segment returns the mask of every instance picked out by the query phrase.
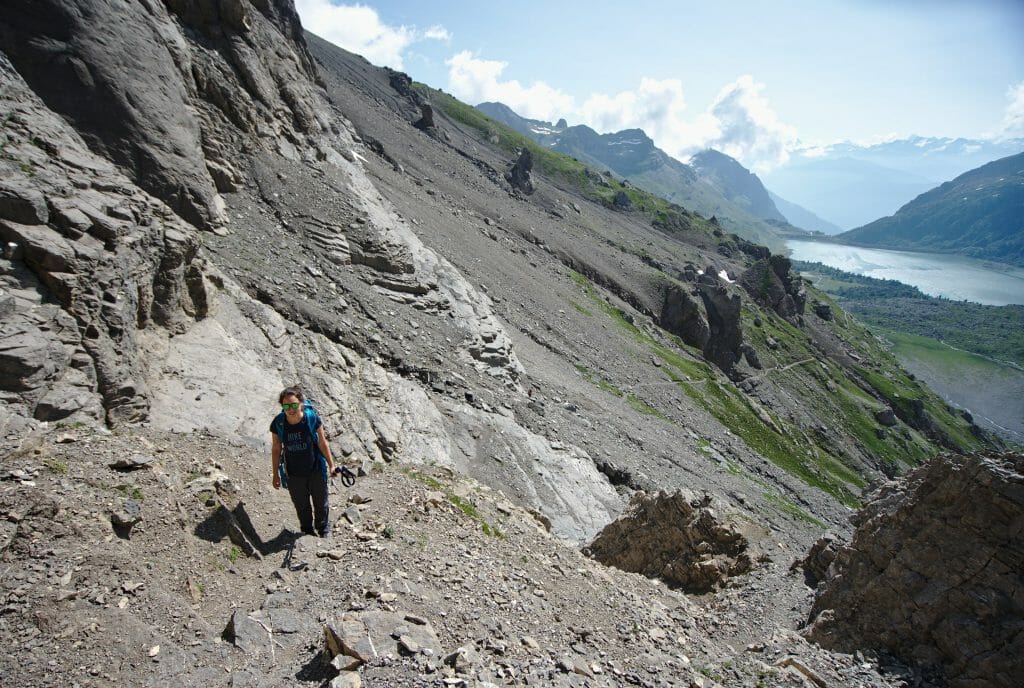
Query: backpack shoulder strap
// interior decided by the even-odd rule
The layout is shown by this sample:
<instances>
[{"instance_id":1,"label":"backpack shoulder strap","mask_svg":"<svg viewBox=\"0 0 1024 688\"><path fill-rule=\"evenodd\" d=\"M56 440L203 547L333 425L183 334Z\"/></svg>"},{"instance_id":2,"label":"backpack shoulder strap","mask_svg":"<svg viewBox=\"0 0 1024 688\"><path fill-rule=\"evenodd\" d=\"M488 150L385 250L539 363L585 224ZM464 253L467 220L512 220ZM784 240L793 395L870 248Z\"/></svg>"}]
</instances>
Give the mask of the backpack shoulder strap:
<instances>
[{"instance_id":1,"label":"backpack shoulder strap","mask_svg":"<svg viewBox=\"0 0 1024 688\"><path fill-rule=\"evenodd\" d=\"M279 413L272 422L272 426L281 442L284 443L285 440L284 413Z\"/></svg>"},{"instance_id":2,"label":"backpack shoulder strap","mask_svg":"<svg viewBox=\"0 0 1024 688\"><path fill-rule=\"evenodd\" d=\"M311 407L305 407L304 413L307 426L315 444L318 439L316 429L317 412Z\"/></svg>"},{"instance_id":3,"label":"backpack shoulder strap","mask_svg":"<svg viewBox=\"0 0 1024 688\"><path fill-rule=\"evenodd\" d=\"M305 418L314 449L314 455L319 461L319 466L325 480L329 479L327 464L327 459L321 450L319 444L319 437L315 428L318 415L312 406L307 406L305 410Z\"/></svg>"}]
</instances>

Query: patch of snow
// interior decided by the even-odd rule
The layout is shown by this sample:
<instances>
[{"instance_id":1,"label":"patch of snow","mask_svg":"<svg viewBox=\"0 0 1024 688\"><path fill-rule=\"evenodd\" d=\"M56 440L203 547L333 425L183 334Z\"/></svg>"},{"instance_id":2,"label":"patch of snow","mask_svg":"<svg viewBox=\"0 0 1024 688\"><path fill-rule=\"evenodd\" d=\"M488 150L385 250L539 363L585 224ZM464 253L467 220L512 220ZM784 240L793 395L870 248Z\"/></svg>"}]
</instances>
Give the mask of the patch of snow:
<instances>
[{"instance_id":1,"label":"patch of snow","mask_svg":"<svg viewBox=\"0 0 1024 688\"><path fill-rule=\"evenodd\" d=\"M728 283L734 283L736 280L731 279L725 269L723 269L718 273L718 277Z\"/></svg>"}]
</instances>

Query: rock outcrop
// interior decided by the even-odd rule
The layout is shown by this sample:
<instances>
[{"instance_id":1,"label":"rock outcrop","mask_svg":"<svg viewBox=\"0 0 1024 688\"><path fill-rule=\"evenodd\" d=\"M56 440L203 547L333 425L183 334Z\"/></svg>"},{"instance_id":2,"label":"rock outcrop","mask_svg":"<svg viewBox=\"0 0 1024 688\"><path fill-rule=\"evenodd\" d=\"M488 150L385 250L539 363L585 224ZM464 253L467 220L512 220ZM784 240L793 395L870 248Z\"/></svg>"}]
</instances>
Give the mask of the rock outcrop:
<instances>
[{"instance_id":1,"label":"rock outcrop","mask_svg":"<svg viewBox=\"0 0 1024 688\"><path fill-rule=\"evenodd\" d=\"M858 649L882 649L903 659L943 670L951 686L1016 686L1024 670L1024 602L1020 578L1024 569L1024 455L1019 454L941 455L907 476L904 483L885 486L853 520L857 529L850 544L839 549L817 594L806 635L825 647L851 652Z\"/></svg>"},{"instance_id":2,"label":"rock outcrop","mask_svg":"<svg viewBox=\"0 0 1024 688\"><path fill-rule=\"evenodd\" d=\"M535 189L531 174L533 166L533 158L532 154L528 148L523 148L517 160L505 174L505 178L513 188L525 194L529 195L533 193Z\"/></svg>"},{"instance_id":3,"label":"rock outcrop","mask_svg":"<svg viewBox=\"0 0 1024 688\"><path fill-rule=\"evenodd\" d=\"M670 494L660 492L653 495L637 492L625 514L605 527L589 547L590 554L602 563L663 580L670 585L691 592L707 592L725 584L728 578L747 572L752 566L748 540L735 525L721 520L715 510L710 507L710 498L698 499L683 490Z\"/></svg>"},{"instance_id":4,"label":"rock outcrop","mask_svg":"<svg viewBox=\"0 0 1024 688\"><path fill-rule=\"evenodd\" d=\"M803 313L806 305L806 292L802 285L801 278L792 274L791 262L787 257L779 255L771 255L766 258L761 257L739 277L739 283L756 302L774 311L786 320L793 320Z\"/></svg>"},{"instance_id":5,"label":"rock outcrop","mask_svg":"<svg viewBox=\"0 0 1024 688\"><path fill-rule=\"evenodd\" d=\"M711 266L699 277L697 287L707 313L709 335L703 349L704 356L727 374L732 374L742 355L743 337L740 318L741 312L741 297L737 294L731 293L719 280Z\"/></svg>"},{"instance_id":6,"label":"rock outcrop","mask_svg":"<svg viewBox=\"0 0 1024 688\"><path fill-rule=\"evenodd\" d=\"M144 189L167 203L181 218L207 230L227 221L216 180L239 144L238 133L266 140L269 148L296 156L302 137L320 133L325 123L314 87L315 70L302 40L297 15L290 1L270 0L253 4L243 0L108 3L91 0L16 0L6 4L0 22L0 48L47 106L71 122L92 150L117 164Z\"/></svg>"},{"instance_id":7,"label":"rock outcrop","mask_svg":"<svg viewBox=\"0 0 1024 688\"><path fill-rule=\"evenodd\" d=\"M685 343L703 350L710 336L710 330L701 305L701 301L697 299L683 286L672 284L665 289L660 316L658 321L661 326L668 331L679 336Z\"/></svg>"},{"instance_id":8,"label":"rock outcrop","mask_svg":"<svg viewBox=\"0 0 1024 688\"><path fill-rule=\"evenodd\" d=\"M5 155L0 161L5 202L0 205L0 237L9 249L0 264L0 308L5 313L0 333L1 385L11 412L4 421L18 426L27 419L76 421L105 418L110 423L146 419L149 405L138 332L153 325L180 333L188 323L207 314L208 299L195 229L178 219L165 204L138 189L108 162L92 154L74 130L41 103L5 58L0 54L0 109L8 113L3 128Z\"/></svg>"}]
</instances>

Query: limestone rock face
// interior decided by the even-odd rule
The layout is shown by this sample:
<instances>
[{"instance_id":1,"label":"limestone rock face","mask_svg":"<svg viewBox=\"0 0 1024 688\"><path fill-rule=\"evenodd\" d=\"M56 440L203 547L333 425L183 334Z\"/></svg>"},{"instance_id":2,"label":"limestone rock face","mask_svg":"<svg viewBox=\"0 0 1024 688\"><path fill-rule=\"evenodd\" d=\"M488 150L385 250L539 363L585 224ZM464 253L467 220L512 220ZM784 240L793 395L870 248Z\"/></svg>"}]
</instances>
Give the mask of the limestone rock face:
<instances>
[{"instance_id":1,"label":"limestone rock face","mask_svg":"<svg viewBox=\"0 0 1024 688\"><path fill-rule=\"evenodd\" d=\"M850 651L869 648L885 650L902 659L943 669L951 686L1017 686L1024 667L1024 601L1020 580L1024 567L1024 454L1008 454L939 456L907 476L904 483L885 486L853 520L857 528L850 545L840 548L817 595L810 617L809 638L828 648Z\"/></svg>"},{"instance_id":2,"label":"limestone rock face","mask_svg":"<svg viewBox=\"0 0 1024 688\"><path fill-rule=\"evenodd\" d=\"M592 556L607 565L661 579L690 592L706 592L722 585L728 578L751 570L752 562L748 553L749 541L734 525L721 521L706 499L696 499L684 490L669 494L661 492L651 495L641 492L636 493L628 510L618 519L605 527L589 547Z\"/></svg>"},{"instance_id":3,"label":"limestone rock face","mask_svg":"<svg viewBox=\"0 0 1024 688\"><path fill-rule=\"evenodd\" d=\"M301 29L292 4L275 1L251 4L246 0L197 1L179 0L112 3L96 0L16 0L6 4L0 23L0 47L46 105L72 122L92 150L115 162L144 189L167 203L180 216L198 227L210 228L224 222L224 207L206 162L220 166L238 145L216 130L226 122L238 133L253 134L269 141L275 149L297 143L296 135L320 133L322 125L317 96L309 86L316 75L301 36ZM290 35L293 41L281 41L282 34Z\"/></svg>"}]
</instances>

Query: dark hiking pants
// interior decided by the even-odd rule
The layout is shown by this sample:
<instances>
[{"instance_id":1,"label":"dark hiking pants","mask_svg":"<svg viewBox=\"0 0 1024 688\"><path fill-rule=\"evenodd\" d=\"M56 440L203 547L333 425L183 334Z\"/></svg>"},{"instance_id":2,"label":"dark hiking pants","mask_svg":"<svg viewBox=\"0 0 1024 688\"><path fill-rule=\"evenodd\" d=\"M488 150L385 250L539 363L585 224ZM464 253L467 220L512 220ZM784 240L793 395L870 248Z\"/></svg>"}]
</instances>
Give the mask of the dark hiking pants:
<instances>
[{"instance_id":1,"label":"dark hiking pants","mask_svg":"<svg viewBox=\"0 0 1024 688\"><path fill-rule=\"evenodd\" d=\"M323 535L329 530L329 520L328 483L320 471L314 470L310 475L301 477L288 475L288 490L297 514L302 532L309 534L317 533Z\"/></svg>"}]
</instances>

